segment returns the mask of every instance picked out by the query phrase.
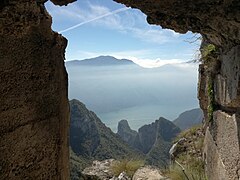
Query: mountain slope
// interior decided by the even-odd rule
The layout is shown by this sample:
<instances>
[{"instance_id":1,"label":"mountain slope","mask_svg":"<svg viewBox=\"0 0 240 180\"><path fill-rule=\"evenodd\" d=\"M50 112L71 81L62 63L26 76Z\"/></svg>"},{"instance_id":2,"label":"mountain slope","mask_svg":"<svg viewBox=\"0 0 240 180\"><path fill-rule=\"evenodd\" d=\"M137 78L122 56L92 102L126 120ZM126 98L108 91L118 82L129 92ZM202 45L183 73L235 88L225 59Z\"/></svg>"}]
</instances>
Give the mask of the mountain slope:
<instances>
[{"instance_id":1,"label":"mountain slope","mask_svg":"<svg viewBox=\"0 0 240 180\"><path fill-rule=\"evenodd\" d=\"M146 154L146 163L149 164L164 167L162 166L166 166L169 162L169 153L168 153L171 146L171 141L179 134L181 130L174 124L170 121L162 117L159 118L159 119L152 123L147 125L142 126L138 131L136 136L135 131L131 130L126 120L122 121L120 121L118 125L118 129L124 129L124 131L118 131L119 136L131 146L140 151ZM126 137L130 137L131 138L126 138ZM124 128L122 127L124 124Z\"/></svg>"},{"instance_id":2,"label":"mountain slope","mask_svg":"<svg viewBox=\"0 0 240 180\"><path fill-rule=\"evenodd\" d=\"M201 109L199 108L195 108L197 109L191 109L193 110L186 111L180 114L178 118L173 121L174 124L181 128L181 130L183 130L193 127L193 126L201 124L204 116L203 117L203 113Z\"/></svg>"},{"instance_id":3,"label":"mountain slope","mask_svg":"<svg viewBox=\"0 0 240 180\"><path fill-rule=\"evenodd\" d=\"M135 123L131 122L133 129L137 129L146 123L149 123L160 114L168 119L174 119L178 116L178 112L182 112L189 107L198 107L197 92L197 71L197 67L172 65L167 65L157 68L144 68L139 66L128 60L118 60L107 56L100 56L102 57L79 61L67 61L66 66L69 77L69 99L80 99L104 121L112 130L116 131L116 121L125 118L131 121L134 119L139 119L139 121ZM115 62L115 61L120 63L112 66L110 62L105 62L105 58ZM91 65L81 65L81 63L86 63ZM141 120L144 117L148 117L147 119ZM120 65L123 64L130 64L132 65ZM102 65L94 65L100 63Z\"/></svg>"},{"instance_id":4,"label":"mountain slope","mask_svg":"<svg viewBox=\"0 0 240 180\"><path fill-rule=\"evenodd\" d=\"M117 135L112 132L110 128L106 127L96 115L92 112L88 110L84 104L79 101L74 99L70 101L71 118L70 129L70 145L73 151L76 155L82 159L86 159L90 161L95 159L99 160L110 159L108 158L121 159L127 157L132 157L141 153L139 153L132 149Z\"/></svg>"}]
</instances>

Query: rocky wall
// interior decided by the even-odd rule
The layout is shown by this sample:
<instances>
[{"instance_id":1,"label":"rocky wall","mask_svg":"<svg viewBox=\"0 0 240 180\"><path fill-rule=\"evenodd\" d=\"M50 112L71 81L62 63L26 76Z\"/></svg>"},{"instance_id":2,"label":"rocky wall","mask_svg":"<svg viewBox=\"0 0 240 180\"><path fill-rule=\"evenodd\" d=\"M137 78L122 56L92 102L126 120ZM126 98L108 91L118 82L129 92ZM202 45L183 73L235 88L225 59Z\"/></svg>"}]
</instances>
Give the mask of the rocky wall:
<instances>
[{"instance_id":1,"label":"rocky wall","mask_svg":"<svg viewBox=\"0 0 240 180\"><path fill-rule=\"evenodd\" d=\"M67 88L67 74L64 65L64 55L67 42L65 38L51 30L51 18L43 6L44 1L26 0L2 0L0 4L0 92L1 96L0 101L0 179L69 179L69 170L68 166L69 162L68 141L69 112Z\"/></svg>"}]
</instances>

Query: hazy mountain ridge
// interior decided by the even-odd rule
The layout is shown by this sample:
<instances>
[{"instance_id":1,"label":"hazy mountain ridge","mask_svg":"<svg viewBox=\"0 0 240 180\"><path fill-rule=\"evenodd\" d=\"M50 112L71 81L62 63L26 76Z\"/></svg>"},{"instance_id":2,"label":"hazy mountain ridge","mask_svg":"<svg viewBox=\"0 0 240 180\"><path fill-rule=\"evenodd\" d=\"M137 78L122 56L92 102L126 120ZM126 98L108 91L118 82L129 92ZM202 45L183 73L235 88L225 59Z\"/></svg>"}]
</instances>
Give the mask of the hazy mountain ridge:
<instances>
[{"instance_id":1,"label":"hazy mountain ridge","mask_svg":"<svg viewBox=\"0 0 240 180\"><path fill-rule=\"evenodd\" d=\"M116 127L116 122L120 119L126 119L133 124L133 119L141 119L142 122L150 123L149 120L156 119L160 115L172 120L176 118L178 114L191 107L197 107L198 103L196 95L197 86L197 71L192 68L179 67L175 65L171 64L156 68L144 68L137 65L130 61L131 65L103 65L101 66L71 65L72 61L67 61L66 65L69 76L69 98L74 99L80 99L91 109L110 127L115 131ZM133 129L137 129L143 125L143 123L135 121L137 124L132 126ZM118 61L116 58L108 57L114 61ZM94 61L88 60L82 60L95 63ZM105 56L101 56L101 58L105 58Z\"/></svg>"},{"instance_id":2,"label":"hazy mountain ridge","mask_svg":"<svg viewBox=\"0 0 240 180\"><path fill-rule=\"evenodd\" d=\"M81 60L76 60L66 61L66 65L69 66L112 66L129 65L136 66L140 67L132 61L127 59L118 59L114 57L110 56L101 56L93 58L92 58Z\"/></svg>"},{"instance_id":3,"label":"hazy mountain ridge","mask_svg":"<svg viewBox=\"0 0 240 180\"><path fill-rule=\"evenodd\" d=\"M182 113L178 116L178 118L173 121L174 124L181 128L181 130L183 130L193 127L193 126L201 124L203 120L204 116L202 110L200 108L196 108L196 109L189 110Z\"/></svg>"}]
</instances>

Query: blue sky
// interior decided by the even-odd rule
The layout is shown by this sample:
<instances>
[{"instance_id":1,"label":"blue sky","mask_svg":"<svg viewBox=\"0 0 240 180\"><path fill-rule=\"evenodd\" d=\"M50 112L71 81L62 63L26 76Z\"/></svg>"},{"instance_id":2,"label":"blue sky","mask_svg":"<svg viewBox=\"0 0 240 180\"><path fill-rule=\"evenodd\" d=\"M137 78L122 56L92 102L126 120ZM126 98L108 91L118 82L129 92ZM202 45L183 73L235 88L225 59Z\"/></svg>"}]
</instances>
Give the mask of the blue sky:
<instances>
[{"instance_id":1,"label":"blue sky","mask_svg":"<svg viewBox=\"0 0 240 180\"><path fill-rule=\"evenodd\" d=\"M104 55L111 55L120 58L127 58L146 65L147 66L153 66L157 63L160 64L172 63L192 60L196 58L199 43L190 43L185 41L194 41L195 35L189 32L189 33L182 35L170 30L162 29L160 26L150 25L146 22L146 16L139 10L127 8L123 5L114 2L110 0L81 0L63 7L55 6L49 1L45 4L48 11L53 17L52 29L64 35L68 40L68 46L66 50L66 60L84 59Z\"/></svg>"}]
</instances>

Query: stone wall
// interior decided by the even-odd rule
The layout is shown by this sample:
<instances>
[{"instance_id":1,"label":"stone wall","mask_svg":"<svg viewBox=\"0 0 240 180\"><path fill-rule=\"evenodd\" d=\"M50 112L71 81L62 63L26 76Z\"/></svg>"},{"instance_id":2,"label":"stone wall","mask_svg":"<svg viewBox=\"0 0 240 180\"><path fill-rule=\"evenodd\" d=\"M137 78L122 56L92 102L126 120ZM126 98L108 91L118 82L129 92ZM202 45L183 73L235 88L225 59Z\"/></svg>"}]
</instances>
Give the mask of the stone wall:
<instances>
[{"instance_id":1,"label":"stone wall","mask_svg":"<svg viewBox=\"0 0 240 180\"><path fill-rule=\"evenodd\" d=\"M204 147L204 156L206 164L206 171L210 180L221 180L230 179L239 180L240 176L240 103L240 81L239 83L240 73L239 69L240 67L240 46L238 45L225 52L220 52L219 56L211 61L217 61L221 64L217 68L213 68L211 64L205 62L203 65L204 70L200 74L200 78L203 82L200 88L201 92L200 99L200 105L205 109L206 115L205 123L206 127L206 131ZM210 76L212 78L214 99L213 118L210 120L209 111L210 102L203 97L209 94L209 80Z\"/></svg>"},{"instance_id":2,"label":"stone wall","mask_svg":"<svg viewBox=\"0 0 240 180\"><path fill-rule=\"evenodd\" d=\"M65 38L51 30L51 18L40 1L26 0L5 0L0 3L0 92L1 96L0 101L0 179L68 179L69 175L68 163L69 165L68 140L69 112L67 89L67 74L64 65L64 54L67 41Z\"/></svg>"}]
</instances>

